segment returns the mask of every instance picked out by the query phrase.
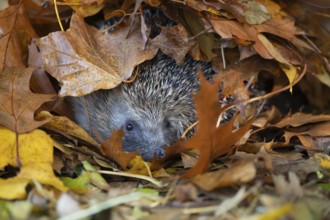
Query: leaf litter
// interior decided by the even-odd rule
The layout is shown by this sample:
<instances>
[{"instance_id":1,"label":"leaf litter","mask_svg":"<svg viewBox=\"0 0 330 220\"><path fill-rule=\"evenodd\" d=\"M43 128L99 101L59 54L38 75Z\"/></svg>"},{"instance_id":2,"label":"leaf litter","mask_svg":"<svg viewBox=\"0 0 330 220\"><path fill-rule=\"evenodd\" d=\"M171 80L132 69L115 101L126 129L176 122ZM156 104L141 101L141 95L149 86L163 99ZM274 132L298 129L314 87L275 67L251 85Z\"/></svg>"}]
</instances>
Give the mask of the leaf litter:
<instances>
[{"instance_id":1,"label":"leaf litter","mask_svg":"<svg viewBox=\"0 0 330 220\"><path fill-rule=\"evenodd\" d=\"M190 138L180 140L172 146L168 147L166 160L146 163L134 153L121 152L121 131L116 132L107 140L94 140L63 115L51 117L49 113L40 113L40 106L55 96L33 93L35 87L38 91L53 91L47 78L30 79L33 69L25 68L27 43L35 34L29 23L34 27L39 18L28 19L23 12L25 6L28 13L37 10L46 13L29 0L0 11L0 45L3 57L0 87L1 91L1 155L1 198L8 201L2 201L0 217L34 218L57 217L64 219L88 218L111 208L110 217L118 219L174 219L194 217L232 219L326 219L330 213L329 187L329 117L325 114L307 114L302 112L283 114L275 110L277 106L258 114L251 102L245 83L259 77L257 73L266 70L276 75L285 75L288 79L276 78L272 96L285 85L288 89L306 74L301 68L307 64L315 69L310 72L328 74L316 59L307 59L312 54L317 58L327 45L318 49L302 30L316 30L311 26L296 26L295 21L297 11L289 10L295 7L294 3L278 4L272 1L253 1L249 2L230 0L215 2L195 1L162 3L158 1L125 1L109 6L103 1L78 1L80 6L71 5L69 1L61 2L77 11L71 17L70 27L64 32L47 32L47 36L37 39L37 48L30 56L41 56L42 62L29 62L30 66L44 70L58 81L61 87L58 96L81 96L100 89L110 89L127 80L139 64L152 58L160 50L180 63L187 54L202 60L218 59L223 65L217 69L218 74L209 82L200 74L201 89L194 97L198 118L195 134ZM160 34L153 39L149 38L150 28L141 15L145 7L159 7L159 5L169 9L166 15L177 22L176 26L160 27ZM128 17L115 24L112 31L101 31L85 23L84 17L103 11L120 11ZM219 115L231 106L218 106L218 91L221 85L226 94L240 97L240 101L235 104L240 111L228 122L218 125ZM300 86L310 101L314 93L310 88L319 81L302 79ZM319 97L318 106L327 107L326 101ZM44 104L42 110L57 112ZM24 31L23 39L18 37L17 31ZM10 23L3 22L6 16L10 17ZM326 77L316 76L327 84ZM299 10L304 11L310 8L306 5ZM14 214L24 207L20 215ZM321 62L328 63L323 55ZM48 24L55 22L53 17ZM311 73L304 78L310 79ZM288 9L286 13L281 7Z\"/></svg>"}]
</instances>

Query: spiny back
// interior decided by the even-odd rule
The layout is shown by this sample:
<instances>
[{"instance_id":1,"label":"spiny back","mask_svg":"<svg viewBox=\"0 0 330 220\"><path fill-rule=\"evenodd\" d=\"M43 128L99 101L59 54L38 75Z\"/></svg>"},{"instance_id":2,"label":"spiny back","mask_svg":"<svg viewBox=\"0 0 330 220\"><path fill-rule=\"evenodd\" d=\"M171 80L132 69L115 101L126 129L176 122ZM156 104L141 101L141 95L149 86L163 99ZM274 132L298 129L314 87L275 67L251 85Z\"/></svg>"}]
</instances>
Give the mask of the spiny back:
<instances>
[{"instance_id":1,"label":"spiny back","mask_svg":"<svg viewBox=\"0 0 330 220\"><path fill-rule=\"evenodd\" d=\"M115 129L124 128L123 149L130 151L139 150L144 159L149 160L155 155L160 158L164 153L163 147L172 144L179 138L181 134L190 124L196 120L196 113L192 98L192 94L198 91L199 84L197 77L197 71L200 67L206 76L211 76L213 72L210 64L204 62L196 61L188 56L182 65L177 65L174 60L159 53L157 57L140 65L138 75L134 82L130 83L124 83L114 89L99 91L84 97L89 111L92 130L96 129L104 139L109 137ZM88 121L81 100L75 106L76 114L75 119L87 130L91 129L87 125L86 121Z\"/></svg>"}]
</instances>

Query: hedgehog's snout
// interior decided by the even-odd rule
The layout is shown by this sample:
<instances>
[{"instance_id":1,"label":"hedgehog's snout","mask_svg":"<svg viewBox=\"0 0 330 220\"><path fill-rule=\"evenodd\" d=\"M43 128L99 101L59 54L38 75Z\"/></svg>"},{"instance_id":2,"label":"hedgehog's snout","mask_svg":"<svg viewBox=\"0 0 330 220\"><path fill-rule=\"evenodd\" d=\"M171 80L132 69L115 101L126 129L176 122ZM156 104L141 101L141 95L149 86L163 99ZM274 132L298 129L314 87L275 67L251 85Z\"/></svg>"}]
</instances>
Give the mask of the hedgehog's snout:
<instances>
[{"instance_id":1,"label":"hedgehog's snout","mask_svg":"<svg viewBox=\"0 0 330 220\"><path fill-rule=\"evenodd\" d=\"M139 152L144 161L150 161L154 159L161 159L165 157L166 153L165 149L162 147L151 148L146 146L139 145L137 146L131 146L127 147L123 146L123 150L126 151L134 152L135 151Z\"/></svg>"},{"instance_id":2,"label":"hedgehog's snout","mask_svg":"<svg viewBox=\"0 0 330 220\"><path fill-rule=\"evenodd\" d=\"M150 161L154 159L160 159L164 158L166 153L164 148L162 147L158 147L160 148L156 148L151 150L146 148L142 149L142 151L140 151L141 157L146 161Z\"/></svg>"}]
</instances>

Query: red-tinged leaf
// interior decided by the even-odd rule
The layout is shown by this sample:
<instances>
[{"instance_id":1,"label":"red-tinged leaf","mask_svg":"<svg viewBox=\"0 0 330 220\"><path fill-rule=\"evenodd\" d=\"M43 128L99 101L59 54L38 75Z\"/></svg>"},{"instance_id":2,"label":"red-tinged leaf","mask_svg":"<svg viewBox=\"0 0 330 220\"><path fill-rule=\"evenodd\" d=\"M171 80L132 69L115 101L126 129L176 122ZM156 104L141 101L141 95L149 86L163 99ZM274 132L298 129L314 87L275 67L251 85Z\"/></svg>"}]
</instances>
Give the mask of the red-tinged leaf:
<instances>
[{"instance_id":1,"label":"red-tinged leaf","mask_svg":"<svg viewBox=\"0 0 330 220\"><path fill-rule=\"evenodd\" d=\"M20 133L24 133L32 130L48 122L50 118L40 121L36 121L34 118L35 111L44 103L53 99L56 95L48 95L32 93L30 90L29 83L33 69L31 68L6 68L0 75L0 124L10 129L15 132Z\"/></svg>"},{"instance_id":2,"label":"red-tinged leaf","mask_svg":"<svg viewBox=\"0 0 330 220\"><path fill-rule=\"evenodd\" d=\"M138 155L137 153L133 152L127 153L129 152L123 152L122 149L122 138L124 134L124 133L123 129L122 129L118 131L114 131L110 137L105 141L102 141L99 136L99 138L101 141L101 149L102 153L110 159L116 162L124 169L128 166L130 162L134 157Z\"/></svg>"},{"instance_id":3,"label":"red-tinged leaf","mask_svg":"<svg viewBox=\"0 0 330 220\"><path fill-rule=\"evenodd\" d=\"M248 40L250 39L244 30L242 24L236 21L220 18L218 19L210 19L210 21L214 29L222 38L226 39L236 37L240 39Z\"/></svg>"},{"instance_id":4,"label":"red-tinged leaf","mask_svg":"<svg viewBox=\"0 0 330 220\"><path fill-rule=\"evenodd\" d=\"M21 67L26 65L27 50L27 46L30 41L32 37L36 37L36 33L29 22L29 20L25 14L22 4L18 4L20 5L7 7L6 9L0 11L0 71L4 70L6 66L7 67Z\"/></svg>"},{"instance_id":5,"label":"red-tinged leaf","mask_svg":"<svg viewBox=\"0 0 330 220\"><path fill-rule=\"evenodd\" d=\"M246 123L239 128L233 131L234 123L236 117L232 118L229 122L220 124L218 128L216 126L219 115L224 111L225 107L223 108L219 107L218 96L219 85L222 78L221 74L219 74L215 77L213 83L208 82L203 76L204 75L199 71L200 85L200 91L193 96L195 103L199 121L196 133L194 136L186 140L180 140L173 146L167 148L169 155L194 149L198 150L200 154L197 164L182 176L187 177L193 177L206 171L209 165L214 159L231 151L233 146L250 128L252 120Z\"/></svg>"}]
</instances>

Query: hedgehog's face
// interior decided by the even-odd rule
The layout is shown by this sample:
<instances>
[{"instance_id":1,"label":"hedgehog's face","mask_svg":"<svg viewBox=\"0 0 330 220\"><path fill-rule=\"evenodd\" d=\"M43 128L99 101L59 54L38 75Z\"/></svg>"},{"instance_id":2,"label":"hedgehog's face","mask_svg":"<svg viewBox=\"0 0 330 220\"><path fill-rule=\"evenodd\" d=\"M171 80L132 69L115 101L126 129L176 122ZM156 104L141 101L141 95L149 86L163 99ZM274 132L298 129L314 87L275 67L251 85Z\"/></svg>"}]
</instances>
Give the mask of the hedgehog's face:
<instances>
[{"instance_id":1,"label":"hedgehog's face","mask_svg":"<svg viewBox=\"0 0 330 220\"><path fill-rule=\"evenodd\" d=\"M164 147L172 145L179 138L180 132L176 129L175 121L171 119L157 120L147 120L141 121L129 119L125 121L124 128L124 136L122 142L122 150L131 152L138 151L143 159L146 161L152 160L153 158L160 159L164 157L166 153Z\"/></svg>"}]
</instances>

